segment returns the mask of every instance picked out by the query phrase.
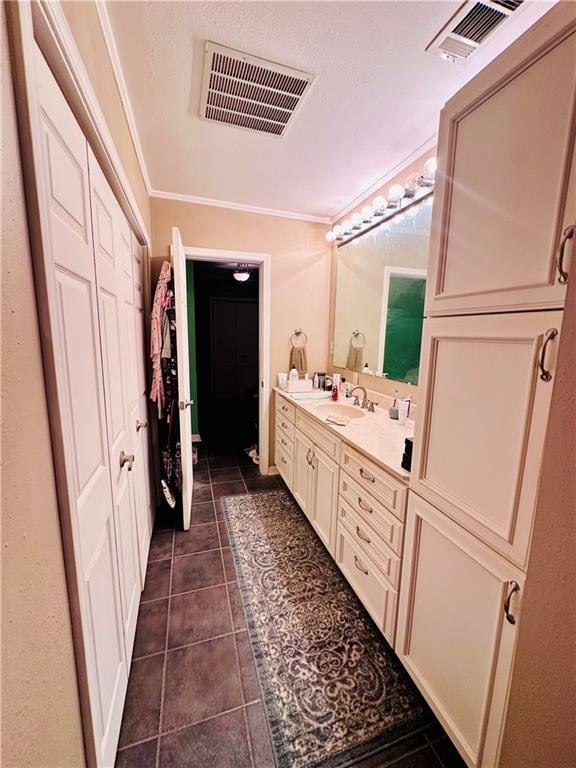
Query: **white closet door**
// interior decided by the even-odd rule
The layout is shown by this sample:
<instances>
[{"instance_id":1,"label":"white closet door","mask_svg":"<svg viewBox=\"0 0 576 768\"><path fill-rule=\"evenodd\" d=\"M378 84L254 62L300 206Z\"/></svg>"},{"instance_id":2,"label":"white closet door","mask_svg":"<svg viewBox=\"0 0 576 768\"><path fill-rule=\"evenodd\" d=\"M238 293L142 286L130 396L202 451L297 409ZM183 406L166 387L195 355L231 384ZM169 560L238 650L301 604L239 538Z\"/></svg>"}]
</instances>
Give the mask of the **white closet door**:
<instances>
[{"instance_id":1,"label":"white closet door","mask_svg":"<svg viewBox=\"0 0 576 768\"><path fill-rule=\"evenodd\" d=\"M114 765L127 682L127 669L116 548L116 536L110 472L100 346L100 336L91 226L87 142L40 52L36 50L35 67L40 116L41 155L38 168L40 204L46 221L45 266L54 355L57 373L58 400L65 452L67 488L76 557L75 562L94 739L97 759L100 765Z\"/></svg>"},{"instance_id":2,"label":"white closet door","mask_svg":"<svg viewBox=\"0 0 576 768\"><path fill-rule=\"evenodd\" d=\"M131 425L135 434L135 471L134 475L137 524L141 578L143 584L146 568L153 520L151 498L148 447L148 422L146 388L144 319L144 306L143 263L142 250L133 234L131 235L131 245L133 268L133 320L135 373L134 378L134 399L131 411Z\"/></svg>"},{"instance_id":3,"label":"white closet door","mask_svg":"<svg viewBox=\"0 0 576 768\"><path fill-rule=\"evenodd\" d=\"M141 585L138 552L138 541L132 475L134 463L134 429L130 429L129 397L135 367L131 362L134 348L133 314L132 258L129 231L126 240L125 223L117 202L90 149L89 160L94 248L99 303L104 385L107 411L109 459L111 468L124 629L126 656L131 657L137 618Z\"/></svg>"},{"instance_id":4,"label":"white closet door","mask_svg":"<svg viewBox=\"0 0 576 768\"><path fill-rule=\"evenodd\" d=\"M186 275L186 258L179 230L175 226L172 230L172 244L171 251L175 297L177 353L178 393L180 416L180 430L182 477L183 529L188 530L190 526L193 481L192 438L191 418L189 408L194 404L190 397L190 385Z\"/></svg>"}]
</instances>

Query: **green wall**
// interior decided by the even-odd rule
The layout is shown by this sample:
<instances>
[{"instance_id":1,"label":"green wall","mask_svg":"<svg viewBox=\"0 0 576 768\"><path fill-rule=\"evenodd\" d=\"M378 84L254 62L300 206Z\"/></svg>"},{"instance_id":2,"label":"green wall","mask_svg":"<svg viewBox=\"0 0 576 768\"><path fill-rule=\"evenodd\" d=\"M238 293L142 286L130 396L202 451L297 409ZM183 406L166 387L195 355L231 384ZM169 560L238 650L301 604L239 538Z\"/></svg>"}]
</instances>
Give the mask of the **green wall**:
<instances>
[{"instance_id":1,"label":"green wall","mask_svg":"<svg viewBox=\"0 0 576 768\"><path fill-rule=\"evenodd\" d=\"M199 434L198 405L197 380L196 359L196 331L195 308L194 285L194 262L187 259L186 264L187 305L188 317L189 360L190 374L190 396L195 404L190 410L191 416L192 434Z\"/></svg>"}]
</instances>

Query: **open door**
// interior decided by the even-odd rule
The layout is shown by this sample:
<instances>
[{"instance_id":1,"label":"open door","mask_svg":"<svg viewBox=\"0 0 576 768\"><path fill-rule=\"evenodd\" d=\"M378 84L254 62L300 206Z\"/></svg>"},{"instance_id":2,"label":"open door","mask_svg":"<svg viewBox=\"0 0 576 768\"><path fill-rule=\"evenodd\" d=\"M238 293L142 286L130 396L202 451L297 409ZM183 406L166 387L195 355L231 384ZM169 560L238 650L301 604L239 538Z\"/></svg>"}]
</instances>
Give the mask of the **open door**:
<instances>
[{"instance_id":1,"label":"open door","mask_svg":"<svg viewBox=\"0 0 576 768\"><path fill-rule=\"evenodd\" d=\"M190 379L188 361L188 327L186 281L186 259L179 228L172 227L172 237L171 254L174 282L176 321L178 393L180 416L180 433L182 476L183 529L188 530L190 525L193 479L192 438L191 417L188 409L194 404L190 397Z\"/></svg>"}]
</instances>

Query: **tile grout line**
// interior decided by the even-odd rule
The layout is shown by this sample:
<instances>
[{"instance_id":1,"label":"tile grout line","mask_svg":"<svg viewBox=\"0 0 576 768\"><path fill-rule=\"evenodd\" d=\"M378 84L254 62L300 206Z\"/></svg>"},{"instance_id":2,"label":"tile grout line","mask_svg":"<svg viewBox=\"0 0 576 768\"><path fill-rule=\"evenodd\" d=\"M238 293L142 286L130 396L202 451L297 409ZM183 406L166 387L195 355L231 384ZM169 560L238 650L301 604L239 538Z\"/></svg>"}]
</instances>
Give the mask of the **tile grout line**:
<instances>
[{"instance_id":1,"label":"tile grout line","mask_svg":"<svg viewBox=\"0 0 576 768\"><path fill-rule=\"evenodd\" d=\"M440 768L445 768L444 763L440 756L437 752L435 748L434 743L430 738L426 732L424 735L429 747L432 751L436 759L439 764Z\"/></svg>"},{"instance_id":2,"label":"tile grout line","mask_svg":"<svg viewBox=\"0 0 576 768\"><path fill-rule=\"evenodd\" d=\"M160 705L158 729L158 740L157 744L155 766L159 768L160 762L161 737L164 711L165 690L167 661L167 655L169 638L171 603L174 562L175 534L175 530L173 530L172 537L172 557L170 563L170 573L167 617L165 643L162 676L160 700Z\"/></svg>"},{"instance_id":3,"label":"tile grout line","mask_svg":"<svg viewBox=\"0 0 576 768\"><path fill-rule=\"evenodd\" d=\"M248 722L246 706L246 698L244 693L244 689L237 642L235 635L233 637L235 655L240 685L241 699L243 704L242 709L245 732L249 754L251 768L255 768L253 752ZM229 615L233 631L235 626L231 605L230 596L228 585L226 585L226 591ZM218 534L221 545L220 551L223 571L226 579L225 566L220 533L220 526L218 526ZM227 535L229 536L226 519L224 515L223 520L226 527Z\"/></svg>"}]
</instances>

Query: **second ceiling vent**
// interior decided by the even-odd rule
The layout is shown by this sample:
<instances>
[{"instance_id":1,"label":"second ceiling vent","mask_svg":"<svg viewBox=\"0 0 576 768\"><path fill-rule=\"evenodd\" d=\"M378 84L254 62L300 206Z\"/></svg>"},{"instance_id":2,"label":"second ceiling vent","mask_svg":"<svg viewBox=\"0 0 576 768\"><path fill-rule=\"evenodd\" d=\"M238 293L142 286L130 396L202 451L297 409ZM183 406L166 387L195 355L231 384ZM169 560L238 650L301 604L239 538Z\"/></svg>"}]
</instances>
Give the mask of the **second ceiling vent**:
<instances>
[{"instance_id":1,"label":"second ceiling vent","mask_svg":"<svg viewBox=\"0 0 576 768\"><path fill-rule=\"evenodd\" d=\"M314 80L312 75L212 43L207 41L206 46L201 95L200 115L205 119L282 137Z\"/></svg>"},{"instance_id":2,"label":"second ceiling vent","mask_svg":"<svg viewBox=\"0 0 576 768\"><path fill-rule=\"evenodd\" d=\"M479 2L473 0L464 4L426 48L425 49L450 61L465 60L471 56L503 22L513 15L522 4L524 0L483 0Z\"/></svg>"}]
</instances>

